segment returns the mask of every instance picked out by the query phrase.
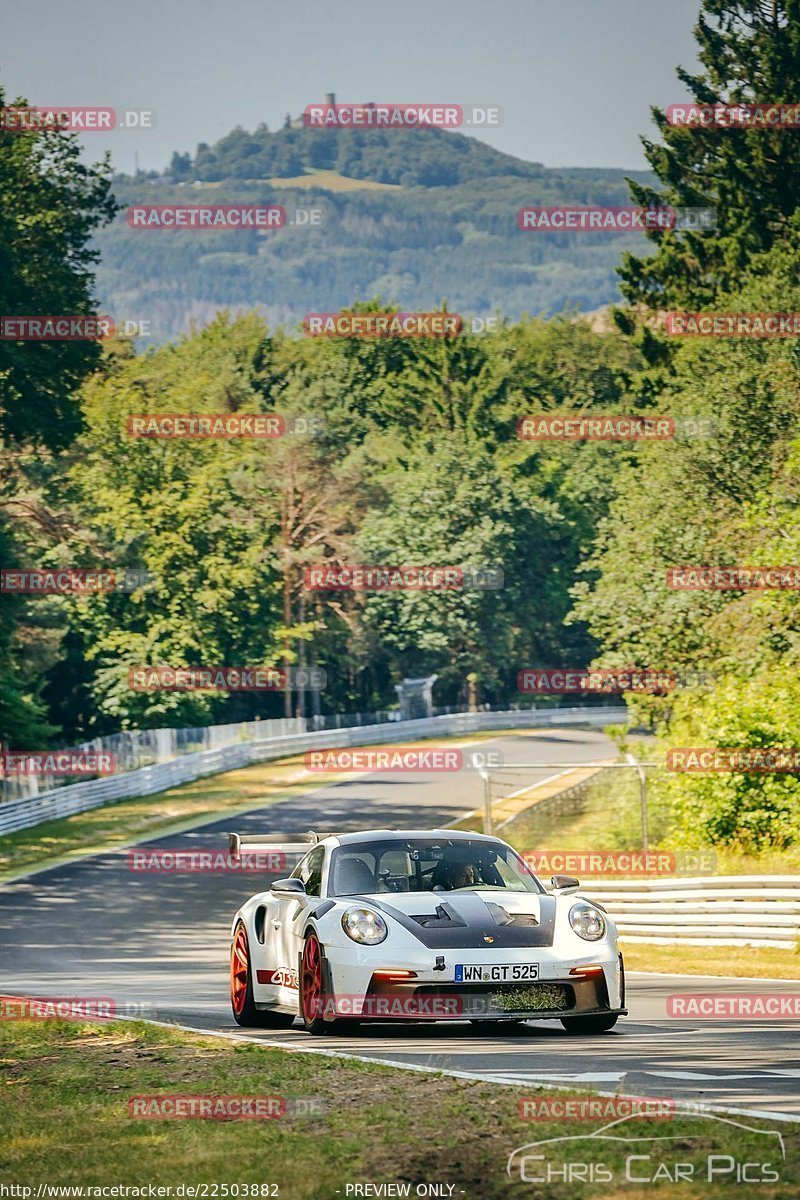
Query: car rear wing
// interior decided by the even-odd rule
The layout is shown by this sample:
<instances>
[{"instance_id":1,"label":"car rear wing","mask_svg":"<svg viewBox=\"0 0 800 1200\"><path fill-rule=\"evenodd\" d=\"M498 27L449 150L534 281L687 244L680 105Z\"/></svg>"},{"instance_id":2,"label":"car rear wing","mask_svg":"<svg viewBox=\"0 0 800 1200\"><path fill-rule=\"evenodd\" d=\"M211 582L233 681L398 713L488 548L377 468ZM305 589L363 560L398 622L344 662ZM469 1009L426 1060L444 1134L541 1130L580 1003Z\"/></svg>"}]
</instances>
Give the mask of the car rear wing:
<instances>
[{"instance_id":1,"label":"car rear wing","mask_svg":"<svg viewBox=\"0 0 800 1200\"><path fill-rule=\"evenodd\" d=\"M303 855L324 837L330 835L321 835L314 831L307 831L306 833L289 837L284 834L274 836L266 835L245 835L234 832L228 833L229 852L233 859L240 859L243 854L268 854L272 852Z\"/></svg>"}]
</instances>

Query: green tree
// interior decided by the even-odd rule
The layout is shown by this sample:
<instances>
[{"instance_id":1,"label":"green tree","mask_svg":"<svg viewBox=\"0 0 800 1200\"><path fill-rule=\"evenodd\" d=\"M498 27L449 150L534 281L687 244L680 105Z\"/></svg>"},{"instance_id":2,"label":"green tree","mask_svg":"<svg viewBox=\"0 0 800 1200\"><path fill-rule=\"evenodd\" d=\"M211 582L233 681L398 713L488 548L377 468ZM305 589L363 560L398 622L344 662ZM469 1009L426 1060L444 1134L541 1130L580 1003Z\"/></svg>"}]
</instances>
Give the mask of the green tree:
<instances>
[{"instance_id":1,"label":"green tree","mask_svg":"<svg viewBox=\"0 0 800 1200\"><path fill-rule=\"evenodd\" d=\"M667 584L668 569L690 566L790 567L800 561L800 433L797 404L800 370L797 348L787 339L717 339L680 345L662 391L661 408L706 437L685 437L651 448L619 474L618 491L600 527L594 551L584 566L588 577L576 589L575 614L587 623L601 649L596 665L648 667L677 672L680 690L661 698L636 697L636 709L656 720L664 747L776 748L796 746L797 670L800 660L800 604L796 590L678 591ZM796 775L782 773L721 772L708 775L678 774L655 785L655 797L672 811L675 837L686 845L726 844L753 853L794 844L799 836ZM794 309L800 301L796 275L797 235L792 229L787 240L755 258L739 289L722 296L722 305L735 311Z\"/></svg>"},{"instance_id":2,"label":"green tree","mask_svg":"<svg viewBox=\"0 0 800 1200\"><path fill-rule=\"evenodd\" d=\"M92 167L82 165L77 138L65 133L15 132L3 129L0 135L0 311L5 316L90 315L96 311L93 293L93 268L98 256L90 244L93 233L110 219L116 208L110 196L109 161ZM87 341L36 342L0 339L0 561L3 567L40 565L44 555L64 534L60 518L48 505L43 492L45 481L57 469L55 455L68 445L80 427L80 409L76 394L79 385L101 360L98 343ZM59 638L53 605L3 594L0 602L0 740L21 748L35 748L56 731L46 718L41 693L43 675L55 657ZM0 88L0 109L7 102ZM27 107L20 98L13 105Z\"/></svg>"},{"instance_id":3,"label":"green tree","mask_svg":"<svg viewBox=\"0 0 800 1200\"><path fill-rule=\"evenodd\" d=\"M675 418L679 434L673 441L645 446L636 461L621 468L608 516L601 521L594 549L584 564L585 579L576 589L575 614L587 623L602 650L598 665L650 667L668 671L699 667L748 675L764 663L770 637L780 646L774 609L791 601L725 592L671 590L667 585L667 570L686 565L734 565L752 562L792 563L791 509L797 493L792 471L800 366L795 346L785 339L713 339L683 343L675 352L673 370L660 395L659 410ZM780 245L753 260L749 277L724 302L731 310L752 311L790 308L800 302L795 274L796 248ZM768 635L765 623L767 608L774 622ZM650 708L668 710L669 702L655 702Z\"/></svg>"},{"instance_id":4,"label":"green tree","mask_svg":"<svg viewBox=\"0 0 800 1200\"><path fill-rule=\"evenodd\" d=\"M654 107L653 114L662 142L642 138L646 157L662 186L631 181L631 197L640 205L714 208L717 220L717 232L647 231L656 252L649 257L627 252L620 271L622 292L630 302L653 309L710 307L719 293L735 289L752 256L784 238L800 194L800 142L792 129L689 127L668 124L666 112ZM680 67L677 74L697 104L795 103L800 89L800 0L704 0L695 30L702 70L694 75Z\"/></svg>"},{"instance_id":5,"label":"green tree","mask_svg":"<svg viewBox=\"0 0 800 1200\"><path fill-rule=\"evenodd\" d=\"M128 687L128 669L137 666L271 666L277 663L281 576L269 552L277 527L277 508L254 515L248 504L247 481L255 458L270 456L271 443L221 439L133 440L125 430L129 415L166 412L257 413L264 410L271 370L263 323L255 315L231 323L224 314L205 329L177 344L140 357L117 357L106 372L86 385L84 407L87 430L71 475L72 499L111 565L148 571L152 581L129 594L116 592L71 600L71 625L82 637L86 657L94 665L93 700L106 725L190 724L222 719L222 709L233 709L232 720L261 711L265 700L209 692L136 692Z\"/></svg>"},{"instance_id":6,"label":"green tree","mask_svg":"<svg viewBox=\"0 0 800 1200\"><path fill-rule=\"evenodd\" d=\"M24 597L5 594L0 597L0 713L0 746L4 743L14 749L39 749L56 730L47 719L45 703L40 698L42 665L37 654L33 660L31 656L32 644L36 644L34 623L29 620L32 605ZM15 543L6 519L0 515L0 564L5 565L19 561L20 549ZM23 662L23 647L27 647L29 661Z\"/></svg>"},{"instance_id":7,"label":"green tree","mask_svg":"<svg viewBox=\"0 0 800 1200\"><path fill-rule=\"evenodd\" d=\"M677 774L656 784L658 793L665 792L674 815L674 841L687 847L726 846L751 854L790 847L800 841L800 783L796 774L783 772L738 772ZM782 747L793 750L800 744L800 686L796 675L775 668L747 681L731 677L723 681L700 705L686 697L678 702L664 746L733 748L770 751Z\"/></svg>"},{"instance_id":8,"label":"green tree","mask_svg":"<svg viewBox=\"0 0 800 1200\"><path fill-rule=\"evenodd\" d=\"M168 170L170 177L177 182L190 180L192 177L192 161L191 156L187 153L181 154L176 151L172 156Z\"/></svg>"},{"instance_id":9,"label":"green tree","mask_svg":"<svg viewBox=\"0 0 800 1200\"><path fill-rule=\"evenodd\" d=\"M504 478L490 454L476 442L439 434L436 438L422 438L415 449L387 458L379 476L386 500L368 511L357 534L358 561L367 565L417 566L424 565L460 567L478 585L445 590L408 590L368 593L363 600L365 628L389 664L393 679L435 672L441 677L436 692L447 704L466 700L465 675L475 670L485 698L515 698L515 674L532 660L563 654L563 606L559 603L558 540L551 531L560 523L557 509Z\"/></svg>"},{"instance_id":10,"label":"green tree","mask_svg":"<svg viewBox=\"0 0 800 1200\"><path fill-rule=\"evenodd\" d=\"M99 256L91 244L92 234L112 217L117 208L110 194L110 167L108 159L92 168L81 163L78 139L65 133L16 132L0 130L0 307L4 315L91 315L97 311L93 291L93 268ZM36 442L55 448L66 445L79 429L80 419L75 394L78 385L100 361L100 347L94 341L0 341L0 436L14 443ZM23 107L27 102L18 98L13 105ZM0 108L7 102L0 88Z\"/></svg>"}]
</instances>

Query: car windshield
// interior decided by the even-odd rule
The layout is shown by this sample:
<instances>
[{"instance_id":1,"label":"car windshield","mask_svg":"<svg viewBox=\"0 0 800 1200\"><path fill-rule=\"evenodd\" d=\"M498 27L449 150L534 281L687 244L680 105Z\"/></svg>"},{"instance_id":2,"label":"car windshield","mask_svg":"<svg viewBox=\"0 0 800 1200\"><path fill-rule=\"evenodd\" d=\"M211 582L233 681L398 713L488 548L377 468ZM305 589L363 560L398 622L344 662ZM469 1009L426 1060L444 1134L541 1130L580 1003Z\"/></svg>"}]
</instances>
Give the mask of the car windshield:
<instances>
[{"instance_id":1,"label":"car windshield","mask_svg":"<svg viewBox=\"0 0 800 1200\"><path fill-rule=\"evenodd\" d=\"M333 850L328 891L333 896L385 893L495 889L540 893L544 890L521 858L502 842L461 839L432 838L350 843Z\"/></svg>"}]
</instances>

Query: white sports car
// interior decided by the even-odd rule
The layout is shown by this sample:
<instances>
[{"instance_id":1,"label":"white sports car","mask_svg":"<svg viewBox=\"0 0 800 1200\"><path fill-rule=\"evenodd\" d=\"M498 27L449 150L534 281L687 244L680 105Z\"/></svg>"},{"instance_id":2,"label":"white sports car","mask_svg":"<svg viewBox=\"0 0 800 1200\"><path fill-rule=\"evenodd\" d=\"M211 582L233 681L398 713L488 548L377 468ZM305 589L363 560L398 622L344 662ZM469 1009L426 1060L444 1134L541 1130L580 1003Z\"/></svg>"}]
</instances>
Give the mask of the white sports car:
<instances>
[{"instance_id":1,"label":"white sports car","mask_svg":"<svg viewBox=\"0 0 800 1200\"><path fill-rule=\"evenodd\" d=\"M323 837L308 833L301 844L230 834L230 853L235 857L280 851L304 854L290 875L248 899L233 919L230 976L233 1016L241 1026L288 1027L298 1014L311 1034L335 1032L364 1020L468 1020L478 1022L559 1020L570 1033L598 1033L610 1030L625 1011L623 966L615 926L600 905L580 895L578 880L554 875L549 893L512 847L494 837L453 830L371 830Z\"/></svg>"}]
</instances>

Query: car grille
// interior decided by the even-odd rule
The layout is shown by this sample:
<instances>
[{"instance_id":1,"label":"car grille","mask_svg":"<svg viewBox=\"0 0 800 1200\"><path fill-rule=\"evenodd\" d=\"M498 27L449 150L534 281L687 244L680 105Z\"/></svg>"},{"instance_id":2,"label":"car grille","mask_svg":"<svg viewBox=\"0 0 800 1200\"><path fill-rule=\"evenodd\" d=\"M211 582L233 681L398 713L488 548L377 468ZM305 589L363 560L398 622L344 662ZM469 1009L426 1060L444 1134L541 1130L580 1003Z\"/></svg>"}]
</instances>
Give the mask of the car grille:
<instances>
[{"instance_id":1,"label":"car grille","mask_svg":"<svg viewBox=\"0 0 800 1200\"><path fill-rule=\"evenodd\" d=\"M420 985L414 989L416 995L439 995L456 994L462 998L465 1016L471 1013L534 1012L552 1012L567 1011L575 1007L575 997L574 988L568 984L534 981L526 984L472 984Z\"/></svg>"}]
</instances>

